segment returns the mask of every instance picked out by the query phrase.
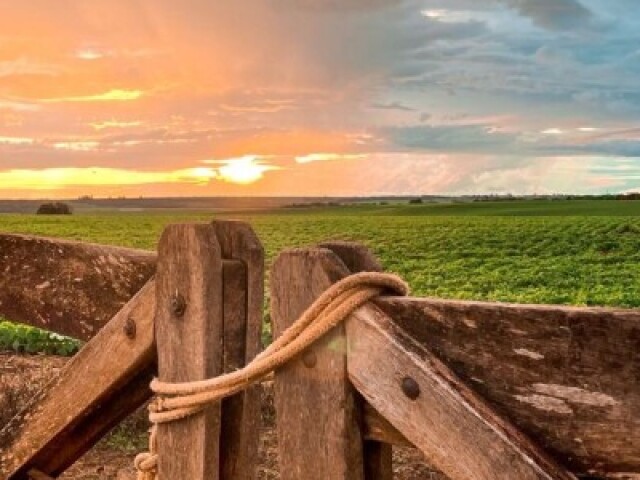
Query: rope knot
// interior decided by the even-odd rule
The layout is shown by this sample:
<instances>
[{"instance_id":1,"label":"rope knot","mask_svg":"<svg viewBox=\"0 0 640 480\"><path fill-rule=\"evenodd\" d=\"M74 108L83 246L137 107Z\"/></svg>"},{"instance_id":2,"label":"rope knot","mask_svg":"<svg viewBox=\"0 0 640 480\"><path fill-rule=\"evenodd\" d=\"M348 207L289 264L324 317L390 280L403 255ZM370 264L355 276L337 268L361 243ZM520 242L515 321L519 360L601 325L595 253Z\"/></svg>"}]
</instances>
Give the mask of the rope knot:
<instances>
[{"instance_id":1,"label":"rope knot","mask_svg":"<svg viewBox=\"0 0 640 480\"><path fill-rule=\"evenodd\" d=\"M134 465L136 469L140 472L147 474L155 474L157 469L157 465L158 455L148 452L144 452L137 455L134 460Z\"/></svg>"},{"instance_id":2,"label":"rope knot","mask_svg":"<svg viewBox=\"0 0 640 480\"><path fill-rule=\"evenodd\" d=\"M166 409L164 405L164 397L160 396L156 396L149 404L148 409L150 413L150 414L159 413L166 410Z\"/></svg>"},{"instance_id":3,"label":"rope knot","mask_svg":"<svg viewBox=\"0 0 640 480\"><path fill-rule=\"evenodd\" d=\"M137 476L137 480L155 480L157 476L158 455L156 454L157 448L157 426L153 425L150 430L149 443L149 451L138 454L134 460L134 466L138 472Z\"/></svg>"}]
</instances>

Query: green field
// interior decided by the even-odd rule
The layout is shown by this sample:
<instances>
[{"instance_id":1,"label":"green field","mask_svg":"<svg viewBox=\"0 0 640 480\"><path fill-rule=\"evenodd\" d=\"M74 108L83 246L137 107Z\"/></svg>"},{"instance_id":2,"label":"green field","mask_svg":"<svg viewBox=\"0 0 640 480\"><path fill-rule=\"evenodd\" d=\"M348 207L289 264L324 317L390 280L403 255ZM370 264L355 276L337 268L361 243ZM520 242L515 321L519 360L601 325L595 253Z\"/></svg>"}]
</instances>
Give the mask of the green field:
<instances>
[{"instance_id":1,"label":"green field","mask_svg":"<svg viewBox=\"0 0 640 480\"><path fill-rule=\"evenodd\" d=\"M264 244L269 262L282 248L307 245L327 239L353 240L368 244L381 259L385 267L404 276L410 283L415 294L453 298L534 303L551 303L640 307L640 201L519 201L518 202L409 205L405 204L371 205L310 209L286 209L273 212L232 215L252 222ZM0 214L0 231L65 237L79 240L149 249L153 249L164 225L173 222L207 221L214 217L214 213L166 212L80 214L66 217Z\"/></svg>"}]
</instances>

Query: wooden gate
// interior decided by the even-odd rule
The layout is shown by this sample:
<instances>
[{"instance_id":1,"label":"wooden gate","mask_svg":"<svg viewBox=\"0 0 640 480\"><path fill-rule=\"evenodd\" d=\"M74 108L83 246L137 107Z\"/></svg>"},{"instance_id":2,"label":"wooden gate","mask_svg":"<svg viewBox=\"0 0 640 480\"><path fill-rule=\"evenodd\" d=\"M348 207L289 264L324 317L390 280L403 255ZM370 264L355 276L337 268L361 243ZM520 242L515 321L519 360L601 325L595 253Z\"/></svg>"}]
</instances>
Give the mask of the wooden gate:
<instances>
[{"instance_id":1,"label":"wooden gate","mask_svg":"<svg viewBox=\"0 0 640 480\"><path fill-rule=\"evenodd\" d=\"M576 479L640 479L640 312L629 310L516 305L418 298L380 297L357 310L343 323L277 372L274 379L281 479L392 479L391 444L418 447L429 463L453 480ZM11 480L56 478L121 420L149 399L151 377L173 382L201 380L240 368L260 351L263 299L263 249L250 227L237 221L169 226L162 235L157 254L66 241L0 234L0 315L89 341L42 393L0 432L0 478ZM260 394L255 387L227 399L190 419L158 426L159 479L256 479ZM329 286L354 272L382 270L378 262L365 247L346 243L326 243L313 248L283 251L273 263L270 278L272 328L278 336Z\"/></svg>"}]
</instances>

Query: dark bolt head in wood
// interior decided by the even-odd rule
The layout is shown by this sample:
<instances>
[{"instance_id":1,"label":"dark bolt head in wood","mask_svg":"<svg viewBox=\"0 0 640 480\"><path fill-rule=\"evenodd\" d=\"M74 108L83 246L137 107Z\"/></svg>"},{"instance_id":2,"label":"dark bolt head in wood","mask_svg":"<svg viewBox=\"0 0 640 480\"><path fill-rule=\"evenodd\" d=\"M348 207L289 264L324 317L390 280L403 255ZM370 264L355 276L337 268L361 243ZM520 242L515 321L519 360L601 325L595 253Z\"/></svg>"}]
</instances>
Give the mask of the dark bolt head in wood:
<instances>
[{"instance_id":1,"label":"dark bolt head in wood","mask_svg":"<svg viewBox=\"0 0 640 480\"><path fill-rule=\"evenodd\" d=\"M173 294L170 300L170 308L172 313L177 317L181 317L184 315L187 306L184 297L180 293L176 292L177 293Z\"/></svg>"},{"instance_id":2,"label":"dark bolt head in wood","mask_svg":"<svg viewBox=\"0 0 640 480\"><path fill-rule=\"evenodd\" d=\"M409 399L413 400L417 399L420 394L420 388L417 382L412 378L407 376L402 379L401 384L401 388L403 392Z\"/></svg>"},{"instance_id":3,"label":"dark bolt head in wood","mask_svg":"<svg viewBox=\"0 0 640 480\"><path fill-rule=\"evenodd\" d=\"M134 320L130 317L128 317L123 328L123 330L126 336L131 339L134 339L136 335L136 324Z\"/></svg>"},{"instance_id":4,"label":"dark bolt head in wood","mask_svg":"<svg viewBox=\"0 0 640 480\"><path fill-rule=\"evenodd\" d=\"M311 350L307 351L308 352L303 353L302 360L304 365L308 368L314 368L317 363L317 357L315 353Z\"/></svg>"}]
</instances>

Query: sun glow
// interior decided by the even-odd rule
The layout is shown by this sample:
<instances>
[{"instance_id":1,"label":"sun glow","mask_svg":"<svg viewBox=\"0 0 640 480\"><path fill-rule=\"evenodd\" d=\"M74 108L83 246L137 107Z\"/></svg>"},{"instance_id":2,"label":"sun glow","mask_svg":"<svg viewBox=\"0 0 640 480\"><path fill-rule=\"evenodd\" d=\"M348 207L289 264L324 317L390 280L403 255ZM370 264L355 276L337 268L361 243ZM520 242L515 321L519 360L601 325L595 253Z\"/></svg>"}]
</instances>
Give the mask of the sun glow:
<instances>
[{"instance_id":1,"label":"sun glow","mask_svg":"<svg viewBox=\"0 0 640 480\"><path fill-rule=\"evenodd\" d=\"M222 164L217 169L218 174L220 179L228 182L240 184L248 184L253 183L261 179L266 171L277 170L281 168L276 166L262 163L257 155L247 155L242 157L234 158L223 160L205 160L204 163L213 164Z\"/></svg>"},{"instance_id":2,"label":"sun glow","mask_svg":"<svg viewBox=\"0 0 640 480\"><path fill-rule=\"evenodd\" d=\"M261 179L266 171L280 169L278 167L261 163L256 156L251 155L243 157L221 160L209 160L205 163L221 164L218 166L204 166L166 171L147 171L100 167L68 167L37 169L16 169L0 171L0 185L4 189L19 190L23 189L44 190L57 190L73 187L124 186L131 186L153 184L179 184L210 185L212 181L217 180L240 184L249 184ZM73 145L70 149L81 150L90 146L82 145ZM65 144L64 148L70 148L70 144Z\"/></svg>"}]
</instances>

